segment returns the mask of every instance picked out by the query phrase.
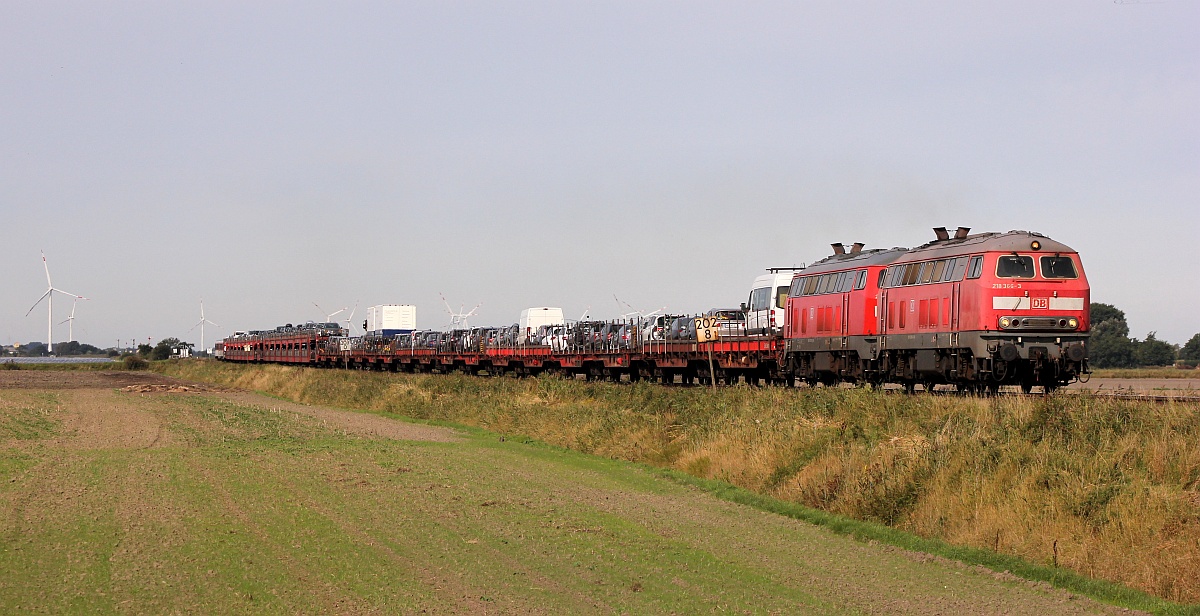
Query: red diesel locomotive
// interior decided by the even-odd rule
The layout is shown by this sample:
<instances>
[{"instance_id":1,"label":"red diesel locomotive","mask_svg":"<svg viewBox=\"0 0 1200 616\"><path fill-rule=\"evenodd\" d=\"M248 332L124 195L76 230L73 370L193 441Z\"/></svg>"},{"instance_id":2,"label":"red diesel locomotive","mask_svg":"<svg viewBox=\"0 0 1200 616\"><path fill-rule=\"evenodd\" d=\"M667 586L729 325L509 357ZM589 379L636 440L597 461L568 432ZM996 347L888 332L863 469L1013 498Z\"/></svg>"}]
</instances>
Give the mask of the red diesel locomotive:
<instances>
[{"instance_id":1,"label":"red diesel locomotive","mask_svg":"<svg viewBox=\"0 0 1200 616\"><path fill-rule=\"evenodd\" d=\"M657 326L658 317L609 323L587 322L564 326L559 345L498 335L516 328L479 328L351 338L338 323L309 323L263 331L239 332L216 345L216 355L227 361L276 363L397 371L583 375L590 378L703 382L841 383L900 384L912 392L919 383L928 390L941 383L979 392L1016 384L1028 392L1036 385L1050 391L1087 373L1089 287L1076 251L1041 234L1022 231L973 234L961 227L953 236L943 228L936 228L937 239L920 247L864 250L860 243L848 250L834 243L835 254L795 273L789 286L768 285L782 307L783 329L765 328L762 335L724 335L714 344L698 343L688 317L675 318L671 327L681 335L646 336L641 330ZM594 336L606 324L625 334L601 341ZM741 326L729 330L747 332L744 312Z\"/></svg>"},{"instance_id":2,"label":"red diesel locomotive","mask_svg":"<svg viewBox=\"0 0 1200 616\"><path fill-rule=\"evenodd\" d=\"M782 369L789 378L829 384L838 382L901 383L910 391L919 383L930 389L938 383L954 384L962 389L997 389L1002 385L1019 385L1027 392L1039 384L1048 392L1086 372L1089 288L1078 254L1069 247L1035 232L1016 231L970 235L968 228L959 228L952 238L945 228L936 228L937 239L918 248L863 251L858 243L849 253L835 243L835 254L796 274L789 294Z\"/></svg>"}]
</instances>

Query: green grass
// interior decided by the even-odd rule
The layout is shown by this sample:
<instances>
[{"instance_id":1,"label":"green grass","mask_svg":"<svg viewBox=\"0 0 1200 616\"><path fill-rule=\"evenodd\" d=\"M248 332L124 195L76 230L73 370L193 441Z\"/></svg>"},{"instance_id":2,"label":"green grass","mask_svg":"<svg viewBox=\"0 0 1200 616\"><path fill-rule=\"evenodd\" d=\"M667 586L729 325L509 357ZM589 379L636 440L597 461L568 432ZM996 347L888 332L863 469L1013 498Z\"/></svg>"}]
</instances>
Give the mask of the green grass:
<instances>
[{"instance_id":1,"label":"green grass","mask_svg":"<svg viewBox=\"0 0 1200 616\"><path fill-rule=\"evenodd\" d=\"M1158 596L1192 602L1200 590L1200 575L1194 566L1200 550L1200 517L1190 499L1200 498L1200 411L1195 404L1156 404L1076 396L988 399L900 395L858 390L759 390L741 387L712 392L647 385L619 386L550 379L486 379L455 376L413 376L271 367L248 368L201 362L169 365L180 375L270 392L283 398L472 426L607 457L642 462L737 488L781 506L799 507L808 521L836 520L835 526L875 523L877 540L961 559L1129 605L1144 605L1147 597L1118 584L1105 586L1094 577L1129 584ZM901 533L905 539L888 540L878 529Z\"/></svg>"},{"instance_id":2,"label":"green grass","mask_svg":"<svg viewBox=\"0 0 1200 616\"><path fill-rule=\"evenodd\" d=\"M132 435L145 435L145 422L158 423L165 437L154 446L105 444L89 439L85 427L43 431L12 443L21 467L0 490L0 611L67 613L296 613L329 612L440 613L843 613L905 611L904 605L940 611L996 608L1031 614L1061 608L1064 600L1043 588L1002 580L947 562L927 562L863 543L870 540L956 556L956 549L873 523L854 521L712 481L467 426L457 443L413 442L363 437L269 404L252 407L214 396L135 395L96 390L53 396L0 390L0 409L27 409L58 422L77 412L104 413L103 431L140 417ZM1118 603L1165 613L1189 613L1185 609L1110 585L1090 586L1064 578L1055 583L1077 586ZM479 393L471 383L440 383L434 388L439 404L455 405L454 390ZM544 392L581 404L561 382ZM1022 560L1001 556L998 564L1016 572ZM629 394L591 390L594 399ZM963 560L997 558L982 551ZM815 522L825 528L796 523L791 518Z\"/></svg>"}]
</instances>

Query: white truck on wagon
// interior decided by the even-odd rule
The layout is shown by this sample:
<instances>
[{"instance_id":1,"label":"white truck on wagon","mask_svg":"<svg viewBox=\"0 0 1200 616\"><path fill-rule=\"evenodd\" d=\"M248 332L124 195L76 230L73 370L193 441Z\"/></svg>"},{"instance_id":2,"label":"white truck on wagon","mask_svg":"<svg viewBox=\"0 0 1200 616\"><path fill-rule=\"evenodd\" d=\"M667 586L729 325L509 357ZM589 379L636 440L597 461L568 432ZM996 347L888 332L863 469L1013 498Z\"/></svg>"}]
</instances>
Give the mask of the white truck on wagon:
<instances>
[{"instance_id":1,"label":"white truck on wagon","mask_svg":"<svg viewBox=\"0 0 1200 616\"><path fill-rule=\"evenodd\" d=\"M416 329L416 307L412 305L377 305L368 307L365 328L367 336L388 337L403 334L410 333Z\"/></svg>"}]
</instances>

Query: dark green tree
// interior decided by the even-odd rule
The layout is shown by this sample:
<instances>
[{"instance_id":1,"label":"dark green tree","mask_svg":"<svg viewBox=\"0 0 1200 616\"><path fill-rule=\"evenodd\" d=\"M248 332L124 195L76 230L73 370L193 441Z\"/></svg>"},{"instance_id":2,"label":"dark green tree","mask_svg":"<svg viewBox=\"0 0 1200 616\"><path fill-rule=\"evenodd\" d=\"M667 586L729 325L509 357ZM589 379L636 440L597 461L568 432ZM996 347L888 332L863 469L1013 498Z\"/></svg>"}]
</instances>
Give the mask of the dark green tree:
<instances>
[{"instance_id":1,"label":"dark green tree","mask_svg":"<svg viewBox=\"0 0 1200 616\"><path fill-rule=\"evenodd\" d=\"M45 343L41 342L31 342L24 345L19 349L19 354L25 356L41 356L47 354L47 348Z\"/></svg>"},{"instance_id":2,"label":"dark green tree","mask_svg":"<svg viewBox=\"0 0 1200 616\"><path fill-rule=\"evenodd\" d=\"M1180 349L1179 358L1186 361L1200 361L1200 333L1197 333Z\"/></svg>"},{"instance_id":3,"label":"dark green tree","mask_svg":"<svg viewBox=\"0 0 1200 616\"><path fill-rule=\"evenodd\" d=\"M1106 321L1116 319L1123 323L1126 322L1126 317L1124 312L1112 305L1103 303L1091 303L1089 309L1089 321L1093 326Z\"/></svg>"},{"instance_id":4,"label":"dark green tree","mask_svg":"<svg viewBox=\"0 0 1200 616\"><path fill-rule=\"evenodd\" d=\"M1109 304L1093 303L1090 308L1091 338L1089 342L1088 356L1090 365L1096 368L1117 368L1132 367L1137 364L1136 352L1137 344L1129 336L1129 328L1125 318L1124 312Z\"/></svg>"},{"instance_id":5,"label":"dark green tree","mask_svg":"<svg viewBox=\"0 0 1200 616\"><path fill-rule=\"evenodd\" d=\"M1174 346L1156 338L1156 332L1150 332L1144 341L1138 342L1136 346L1135 357L1137 364L1141 366L1165 366L1174 364L1176 350Z\"/></svg>"},{"instance_id":6,"label":"dark green tree","mask_svg":"<svg viewBox=\"0 0 1200 616\"><path fill-rule=\"evenodd\" d=\"M180 342L177 338L172 337L161 340L156 344L151 353L151 359L156 360L164 360L170 358L171 354L171 349Z\"/></svg>"},{"instance_id":7,"label":"dark green tree","mask_svg":"<svg viewBox=\"0 0 1200 616\"><path fill-rule=\"evenodd\" d=\"M137 347L137 353L144 357L149 357L153 351L154 347L148 344L139 344Z\"/></svg>"}]
</instances>

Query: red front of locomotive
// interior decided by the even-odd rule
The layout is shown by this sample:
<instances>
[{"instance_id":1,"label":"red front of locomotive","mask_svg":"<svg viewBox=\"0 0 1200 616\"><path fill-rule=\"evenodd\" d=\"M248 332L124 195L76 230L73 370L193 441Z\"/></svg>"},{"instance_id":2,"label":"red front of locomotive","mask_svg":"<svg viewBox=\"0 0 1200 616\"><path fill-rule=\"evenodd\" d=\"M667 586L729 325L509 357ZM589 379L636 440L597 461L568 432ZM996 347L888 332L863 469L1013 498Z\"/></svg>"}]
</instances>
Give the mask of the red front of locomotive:
<instances>
[{"instance_id":1,"label":"red front of locomotive","mask_svg":"<svg viewBox=\"0 0 1200 616\"><path fill-rule=\"evenodd\" d=\"M1036 233L1013 231L942 239L920 247L889 268L885 283L883 327L891 349L909 349L925 353L926 361L912 362L912 379L940 381L937 377L945 377L943 351L952 350L954 379L991 385L1018 384L1027 389L1038 384L1052 389L1085 373L1090 291L1078 253L1066 245Z\"/></svg>"}]
</instances>

